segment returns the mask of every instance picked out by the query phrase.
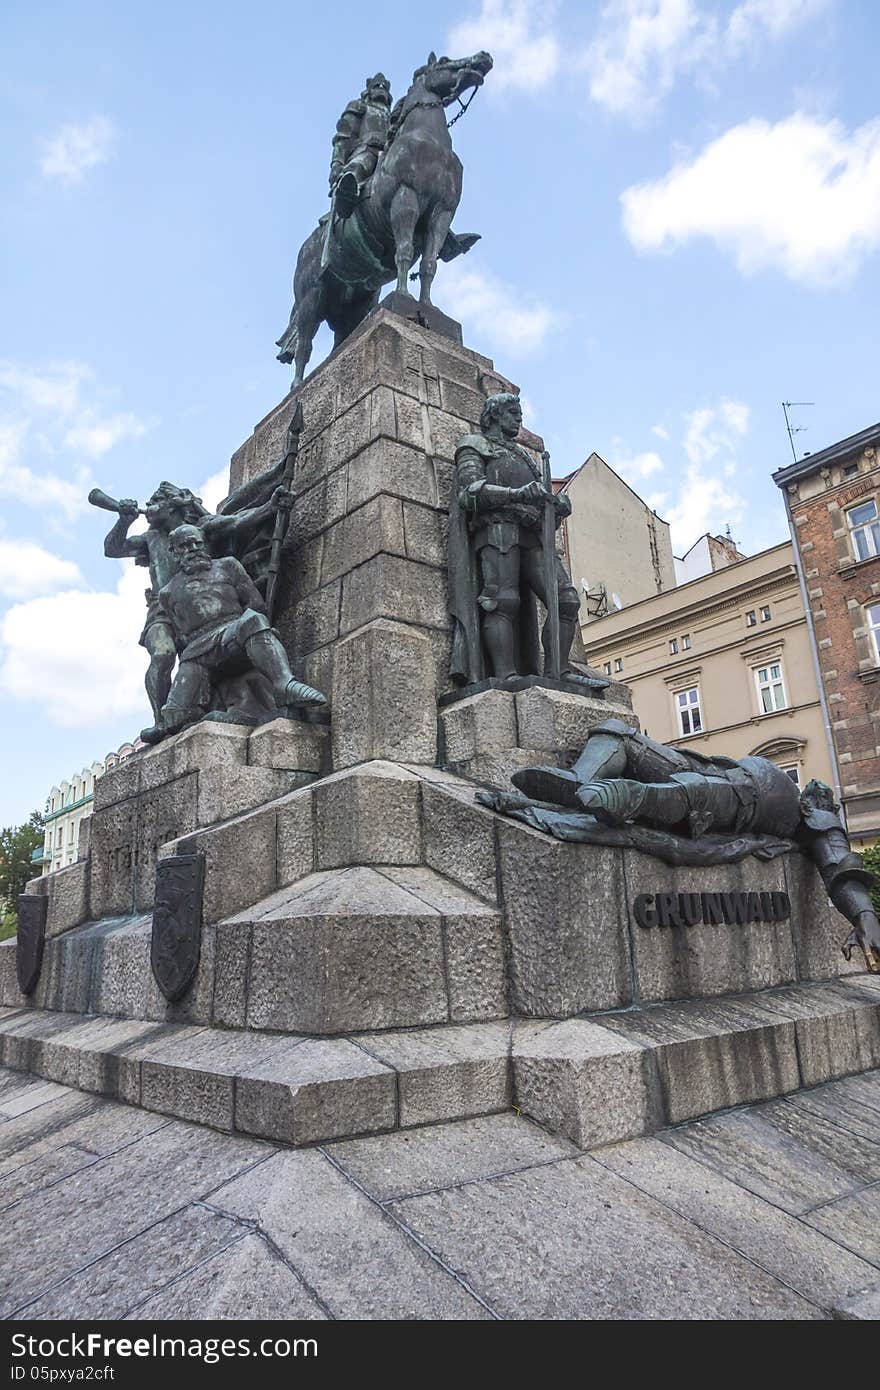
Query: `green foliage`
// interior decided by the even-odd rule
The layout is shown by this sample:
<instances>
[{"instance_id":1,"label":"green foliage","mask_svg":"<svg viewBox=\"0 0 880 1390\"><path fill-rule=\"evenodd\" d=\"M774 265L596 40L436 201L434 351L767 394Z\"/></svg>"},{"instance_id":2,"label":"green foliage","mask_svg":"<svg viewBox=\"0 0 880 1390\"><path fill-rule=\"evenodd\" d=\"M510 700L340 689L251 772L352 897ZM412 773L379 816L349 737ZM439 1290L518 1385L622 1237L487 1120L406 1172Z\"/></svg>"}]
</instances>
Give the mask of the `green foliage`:
<instances>
[{"instance_id":1,"label":"green foliage","mask_svg":"<svg viewBox=\"0 0 880 1390\"><path fill-rule=\"evenodd\" d=\"M43 845L44 824L42 815L35 810L24 824L0 829L0 939L14 934L18 894L23 893L26 882L36 874L31 861L32 852Z\"/></svg>"},{"instance_id":2,"label":"green foliage","mask_svg":"<svg viewBox=\"0 0 880 1390\"><path fill-rule=\"evenodd\" d=\"M875 875L878 880L878 884L871 888L871 896L874 908L880 915L880 843L862 850L860 854L866 868Z\"/></svg>"}]
</instances>

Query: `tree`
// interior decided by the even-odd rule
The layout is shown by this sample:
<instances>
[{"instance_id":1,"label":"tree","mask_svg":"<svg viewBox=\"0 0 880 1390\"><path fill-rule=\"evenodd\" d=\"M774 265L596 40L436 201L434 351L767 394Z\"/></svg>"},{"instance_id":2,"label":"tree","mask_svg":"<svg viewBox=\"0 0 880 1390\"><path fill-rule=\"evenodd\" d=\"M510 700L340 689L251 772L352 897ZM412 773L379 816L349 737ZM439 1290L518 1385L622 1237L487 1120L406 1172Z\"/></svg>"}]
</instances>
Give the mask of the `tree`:
<instances>
[{"instance_id":1,"label":"tree","mask_svg":"<svg viewBox=\"0 0 880 1390\"><path fill-rule=\"evenodd\" d=\"M876 912L880 913L880 844L867 847L861 851L861 857L866 868L876 876L879 884L871 889L871 897Z\"/></svg>"},{"instance_id":2,"label":"tree","mask_svg":"<svg viewBox=\"0 0 880 1390\"><path fill-rule=\"evenodd\" d=\"M33 851L43 845L44 824L42 815L35 810L22 825L5 827L0 832L0 905L7 920L16 913L18 895L24 891L25 883L35 874L31 859Z\"/></svg>"}]
</instances>

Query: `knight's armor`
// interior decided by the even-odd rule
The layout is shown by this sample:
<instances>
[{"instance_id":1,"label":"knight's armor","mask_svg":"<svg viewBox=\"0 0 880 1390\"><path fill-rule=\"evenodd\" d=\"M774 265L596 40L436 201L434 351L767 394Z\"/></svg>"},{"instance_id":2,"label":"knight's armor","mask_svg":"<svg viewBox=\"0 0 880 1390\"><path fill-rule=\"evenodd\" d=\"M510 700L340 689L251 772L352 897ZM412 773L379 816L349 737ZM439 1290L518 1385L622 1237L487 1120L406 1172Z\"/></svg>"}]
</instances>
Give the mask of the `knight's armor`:
<instances>
[{"instance_id":1,"label":"knight's armor","mask_svg":"<svg viewBox=\"0 0 880 1390\"><path fill-rule=\"evenodd\" d=\"M330 170L330 190L336 214L344 218L352 212L365 185L374 171L388 134L390 110L390 85L382 73L368 80L360 98L352 101L347 105L337 124Z\"/></svg>"},{"instance_id":2,"label":"knight's armor","mask_svg":"<svg viewBox=\"0 0 880 1390\"><path fill-rule=\"evenodd\" d=\"M513 440L494 441L479 433L464 437L456 450L456 493L459 506L466 516L469 544L477 558L480 588L475 601L482 612L482 637L494 677L537 673L534 656L528 656L528 630L534 622L534 594L543 601L545 580L542 531L543 501L531 502L513 498L510 492L541 479L541 469L528 452ZM580 601L559 555L554 556L559 621L561 666L567 680L575 679L592 688L599 688L607 682L569 672L568 657L576 629ZM557 501L557 526L570 509L567 497ZM524 608L524 590L530 591L528 605Z\"/></svg>"}]
</instances>

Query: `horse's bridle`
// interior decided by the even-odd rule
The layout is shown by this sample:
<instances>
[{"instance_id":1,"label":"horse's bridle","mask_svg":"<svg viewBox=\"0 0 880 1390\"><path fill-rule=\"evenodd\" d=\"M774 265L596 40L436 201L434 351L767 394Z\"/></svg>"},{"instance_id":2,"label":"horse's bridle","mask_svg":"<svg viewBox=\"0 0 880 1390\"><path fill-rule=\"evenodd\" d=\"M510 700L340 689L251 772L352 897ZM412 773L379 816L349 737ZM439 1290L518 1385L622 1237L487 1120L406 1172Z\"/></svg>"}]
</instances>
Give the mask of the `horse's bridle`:
<instances>
[{"instance_id":1,"label":"horse's bridle","mask_svg":"<svg viewBox=\"0 0 880 1390\"><path fill-rule=\"evenodd\" d=\"M461 108L455 116L447 122L447 128L451 128L467 111L477 92L482 83L474 83L472 93L464 103L459 94L463 86L464 71L470 71L466 68L459 76L456 82L456 86L446 102L440 96L432 100L421 100L414 102L403 111L387 142L388 145L396 138L409 114L418 109L423 108L428 109L438 106L444 107L456 100Z\"/></svg>"}]
</instances>

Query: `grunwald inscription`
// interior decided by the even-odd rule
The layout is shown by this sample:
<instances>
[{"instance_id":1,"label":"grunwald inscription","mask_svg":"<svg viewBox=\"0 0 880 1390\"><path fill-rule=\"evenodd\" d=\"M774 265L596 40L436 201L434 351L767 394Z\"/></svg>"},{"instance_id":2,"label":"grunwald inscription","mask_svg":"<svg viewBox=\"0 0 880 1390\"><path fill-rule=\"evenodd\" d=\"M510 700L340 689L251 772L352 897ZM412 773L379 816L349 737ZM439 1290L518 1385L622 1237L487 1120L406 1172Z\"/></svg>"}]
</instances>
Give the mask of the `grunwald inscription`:
<instances>
[{"instance_id":1,"label":"grunwald inscription","mask_svg":"<svg viewBox=\"0 0 880 1390\"><path fill-rule=\"evenodd\" d=\"M633 908L636 921L642 927L678 927L700 925L741 925L753 922L777 922L789 918L791 913L790 899L785 891L737 891L721 892L640 894L634 899Z\"/></svg>"}]
</instances>

